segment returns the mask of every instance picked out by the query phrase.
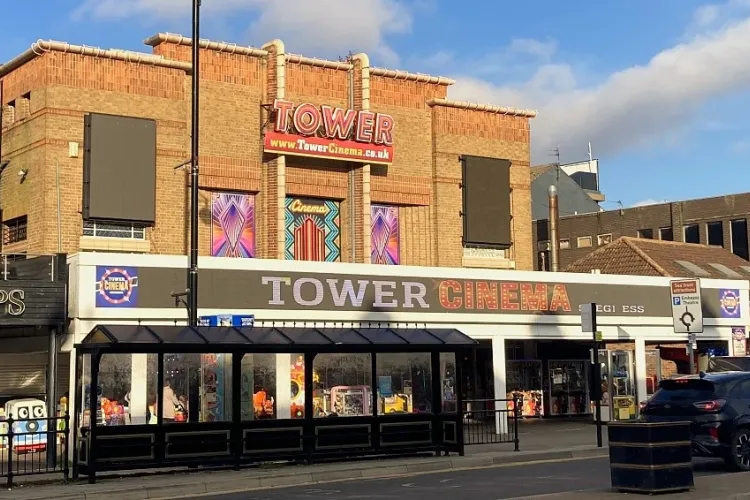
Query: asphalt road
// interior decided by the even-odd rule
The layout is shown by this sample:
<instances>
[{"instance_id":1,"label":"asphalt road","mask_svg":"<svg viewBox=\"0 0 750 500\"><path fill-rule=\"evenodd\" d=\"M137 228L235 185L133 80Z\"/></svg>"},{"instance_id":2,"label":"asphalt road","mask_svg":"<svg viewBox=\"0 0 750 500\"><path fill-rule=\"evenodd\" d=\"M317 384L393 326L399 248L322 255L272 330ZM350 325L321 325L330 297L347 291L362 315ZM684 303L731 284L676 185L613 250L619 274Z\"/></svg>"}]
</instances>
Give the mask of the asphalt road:
<instances>
[{"instance_id":1,"label":"asphalt road","mask_svg":"<svg viewBox=\"0 0 750 500\"><path fill-rule=\"evenodd\" d=\"M526 496L606 488L610 486L608 458L592 459L545 463L420 475L388 479L363 480L220 495L202 497L211 500L306 500L317 499L340 500L452 500L458 498L497 499L509 499ZM726 472L721 462L696 461L696 476Z\"/></svg>"}]
</instances>

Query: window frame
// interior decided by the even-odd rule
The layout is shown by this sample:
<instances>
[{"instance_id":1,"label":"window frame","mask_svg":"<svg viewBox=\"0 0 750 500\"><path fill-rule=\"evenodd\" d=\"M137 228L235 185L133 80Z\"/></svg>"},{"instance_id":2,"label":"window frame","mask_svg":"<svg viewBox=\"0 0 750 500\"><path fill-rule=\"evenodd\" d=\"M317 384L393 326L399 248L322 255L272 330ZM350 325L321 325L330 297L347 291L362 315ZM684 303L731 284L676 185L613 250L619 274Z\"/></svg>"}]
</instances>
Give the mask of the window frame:
<instances>
[{"instance_id":1,"label":"window frame","mask_svg":"<svg viewBox=\"0 0 750 500\"><path fill-rule=\"evenodd\" d=\"M611 233L604 233L602 234L598 234L597 237L597 246L604 246L608 244L612 243L613 234ZM608 242L602 243L602 240L606 238L610 239L609 240Z\"/></svg>"},{"instance_id":2,"label":"window frame","mask_svg":"<svg viewBox=\"0 0 750 500\"><path fill-rule=\"evenodd\" d=\"M651 240L655 239L654 237L654 233L653 228L643 228L637 230L637 237L640 239L651 239ZM650 237L648 236L646 235L650 235Z\"/></svg>"},{"instance_id":3,"label":"window frame","mask_svg":"<svg viewBox=\"0 0 750 500\"><path fill-rule=\"evenodd\" d=\"M11 245L22 242L27 240L28 236L28 215L23 215L2 222L3 229L2 238L3 245Z\"/></svg>"},{"instance_id":4,"label":"window frame","mask_svg":"<svg viewBox=\"0 0 750 500\"><path fill-rule=\"evenodd\" d=\"M730 237L730 250L733 254L738 256L744 258L750 258L750 242L748 236L748 218L740 218L738 219L733 219L729 221ZM736 237L735 223L739 224L743 224L745 226L744 237L744 251L742 256L736 252L735 235ZM747 257L743 256L747 254Z\"/></svg>"},{"instance_id":5,"label":"window frame","mask_svg":"<svg viewBox=\"0 0 750 500\"><path fill-rule=\"evenodd\" d=\"M684 224L682 227L683 235L683 241L686 243L696 244L700 244L700 225L697 223L692 223L688 224ZM687 232L689 228L691 229L696 227L697 231L698 237L698 242L691 242L687 241Z\"/></svg>"},{"instance_id":6,"label":"window frame","mask_svg":"<svg viewBox=\"0 0 750 500\"><path fill-rule=\"evenodd\" d=\"M674 241L674 231L673 227L669 226L667 227L661 227L658 229L659 233L659 240L662 241ZM671 234L671 239L664 239L663 236L663 232L668 230Z\"/></svg>"},{"instance_id":7,"label":"window frame","mask_svg":"<svg viewBox=\"0 0 750 500\"><path fill-rule=\"evenodd\" d=\"M89 220L84 220L82 228L82 236L87 237L116 239L117 240L125 240L146 241L146 225L132 222L128 223L119 223ZM103 235L96 233L100 232L116 233L121 232L122 236L109 234ZM110 226L110 229L100 228L97 226ZM128 230L130 234L128 237Z\"/></svg>"},{"instance_id":8,"label":"window frame","mask_svg":"<svg viewBox=\"0 0 750 500\"><path fill-rule=\"evenodd\" d=\"M723 221L709 221L705 223L706 237L706 245L714 247L722 247L723 249L724 243L724 230ZM719 227L721 231L721 244L712 244L710 241L710 235L711 227Z\"/></svg>"},{"instance_id":9,"label":"window frame","mask_svg":"<svg viewBox=\"0 0 750 500\"><path fill-rule=\"evenodd\" d=\"M580 236L576 238L576 242L577 248L591 248L594 246L593 243L593 237L591 236ZM588 239L589 243L588 245L581 245L581 240L586 241L584 240Z\"/></svg>"}]
</instances>

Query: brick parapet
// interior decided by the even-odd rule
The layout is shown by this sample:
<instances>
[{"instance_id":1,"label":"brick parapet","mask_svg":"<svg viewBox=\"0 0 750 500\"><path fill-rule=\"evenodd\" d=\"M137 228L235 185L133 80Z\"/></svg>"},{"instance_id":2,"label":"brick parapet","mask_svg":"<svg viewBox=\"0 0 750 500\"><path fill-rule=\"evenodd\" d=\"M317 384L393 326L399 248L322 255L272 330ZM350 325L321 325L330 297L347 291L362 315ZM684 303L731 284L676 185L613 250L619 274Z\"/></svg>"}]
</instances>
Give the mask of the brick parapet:
<instances>
[{"instance_id":1,"label":"brick parapet","mask_svg":"<svg viewBox=\"0 0 750 500\"><path fill-rule=\"evenodd\" d=\"M257 49L201 40L201 196L200 233L201 255L210 253L211 191L231 191L255 194L257 256L264 258L284 258L285 196L289 195L333 198L341 202L342 254L359 262L369 262L371 204L398 205L402 264L462 266L461 175L457 157L464 153L510 159L514 242L510 254L519 269L531 268L529 169L529 117L510 109L458 103L447 99L448 79L371 67L365 55L355 55L350 61L336 62L288 54L280 41ZM63 183L63 251L79 251L84 114L94 112L153 118L157 124L157 223L147 232L152 253L185 253L187 237L187 175L174 167L187 159L190 145L190 62L192 40L159 35L152 43L154 65L121 58L113 51L107 57L51 50L34 57L4 75L3 158L32 166L27 182L19 188L8 175L0 179L0 194L4 216L28 214L30 224L44 229L44 235L28 240L29 252L56 251L52 165L59 161ZM263 154L262 139L270 118L267 106L277 97L391 114L396 119L395 160L388 166L334 162ZM67 154L72 141L80 145L80 156L70 159ZM46 169L44 175L35 175L33 165L40 160Z\"/></svg>"}]
</instances>

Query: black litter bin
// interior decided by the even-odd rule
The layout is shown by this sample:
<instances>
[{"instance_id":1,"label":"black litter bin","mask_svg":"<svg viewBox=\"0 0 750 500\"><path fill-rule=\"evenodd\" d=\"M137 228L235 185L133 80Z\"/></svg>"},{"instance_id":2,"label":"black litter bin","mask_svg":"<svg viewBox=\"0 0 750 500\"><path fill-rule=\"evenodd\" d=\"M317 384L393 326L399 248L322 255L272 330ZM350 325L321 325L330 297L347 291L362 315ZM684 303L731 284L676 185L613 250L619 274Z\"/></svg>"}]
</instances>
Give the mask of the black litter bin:
<instances>
[{"instance_id":1,"label":"black litter bin","mask_svg":"<svg viewBox=\"0 0 750 500\"><path fill-rule=\"evenodd\" d=\"M692 463L690 424L686 422L649 423L643 422L609 422L608 427L608 436L612 487L618 491L640 493L663 493L685 491L693 488L694 482Z\"/></svg>"}]
</instances>

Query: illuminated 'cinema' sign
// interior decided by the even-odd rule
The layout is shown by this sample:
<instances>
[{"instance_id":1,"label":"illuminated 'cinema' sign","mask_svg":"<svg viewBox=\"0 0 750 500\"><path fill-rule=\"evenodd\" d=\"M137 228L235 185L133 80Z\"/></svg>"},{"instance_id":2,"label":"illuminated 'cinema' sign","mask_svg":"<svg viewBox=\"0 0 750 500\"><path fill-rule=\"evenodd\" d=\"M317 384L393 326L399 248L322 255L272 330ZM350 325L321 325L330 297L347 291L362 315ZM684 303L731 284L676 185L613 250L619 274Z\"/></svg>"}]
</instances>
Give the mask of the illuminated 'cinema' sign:
<instances>
[{"instance_id":1,"label":"illuminated 'cinema' sign","mask_svg":"<svg viewBox=\"0 0 750 500\"><path fill-rule=\"evenodd\" d=\"M264 151L273 153L343 160L377 164L390 164L393 160L393 142L394 120L390 115L368 111L337 108L332 106L317 106L306 102L295 107L293 102L276 98L273 105L275 117L273 130L266 132L264 140Z\"/></svg>"}]
</instances>

